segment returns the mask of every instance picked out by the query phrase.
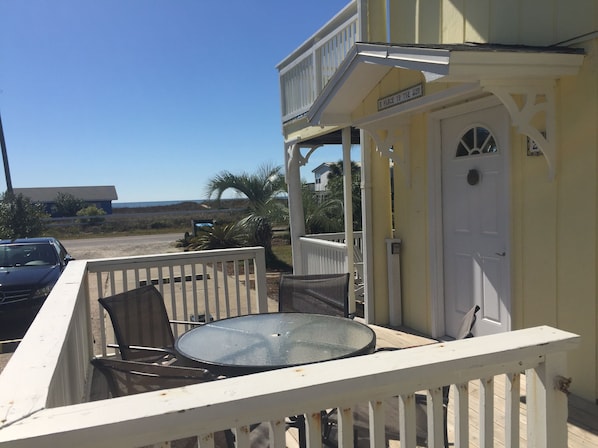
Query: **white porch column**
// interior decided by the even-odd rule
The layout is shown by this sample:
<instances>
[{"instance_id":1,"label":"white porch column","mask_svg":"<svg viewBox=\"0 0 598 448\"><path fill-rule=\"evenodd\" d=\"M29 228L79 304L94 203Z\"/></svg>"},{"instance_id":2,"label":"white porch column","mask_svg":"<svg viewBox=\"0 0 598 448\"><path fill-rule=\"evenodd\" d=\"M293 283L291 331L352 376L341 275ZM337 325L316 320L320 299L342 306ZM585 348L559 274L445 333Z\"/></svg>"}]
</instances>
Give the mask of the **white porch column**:
<instances>
[{"instance_id":1,"label":"white porch column","mask_svg":"<svg viewBox=\"0 0 598 448\"><path fill-rule=\"evenodd\" d=\"M351 146L351 131L350 127L346 127L342 131L343 165L344 207L345 238L347 249L347 268L350 275L349 300L349 312L354 313L356 308L355 301L354 274L354 250L353 221L352 193Z\"/></svg>"},{"instance_id":2,"label":"white porch column","mask_svg":"<svg viewBox=\"0 0 598 448\"><path fill-rule=\"evenodd\" d=\"M364 318L367 323L374 323L375 315L375 307L373 290L372 259L372 228L373 224L372 209L372 189L370 165L372 151L368 149L371 144L370 139L364 130L360 130L361 154L361 185L362 219L363 250L364 284Z\"/></svg>"},{"instance_id":3,"label":"white porch column","mask_svg":"<svg viewBox=\"0 0 598 448\"><path fill-rule=\"evenodd\" d=\"M289 213L290 235L291 239L293 263L293 272L296 274L302 274L302 256L299 238L305 235L305 226L304 213L302 201L302 188L300 174L300 147L298 142L285 144L285 177L287 185Z\"/></svg>"}]
</instances>

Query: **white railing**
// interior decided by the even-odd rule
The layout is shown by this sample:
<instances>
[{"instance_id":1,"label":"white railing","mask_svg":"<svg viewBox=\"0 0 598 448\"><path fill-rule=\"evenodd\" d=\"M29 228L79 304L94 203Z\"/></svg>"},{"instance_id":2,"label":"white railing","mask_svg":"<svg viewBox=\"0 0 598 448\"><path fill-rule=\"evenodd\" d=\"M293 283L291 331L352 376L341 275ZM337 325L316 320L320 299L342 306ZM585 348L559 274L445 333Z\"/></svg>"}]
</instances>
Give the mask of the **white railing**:
<instances>
[{"instance_id":1,"label":"white railing","mask_svg":"<svg viewBox=\"0 0 598 448\"><path fill-rule=\"evenodd\" d=\"M301 272L304 274L329 274L349 272L347 260L347 248L345 243L338 242L315 238L301 237L298 242L301 246L302 260L301 259L302 267Z\"/></svg>"},{"instance_id":2,"label":"white railing","mask_svg":"<svg viewBox=\"0 0 598 448\"><path fill-rule=\"evenodd\" d=\"M352 1L330 21L277 66L280 78L282 121L286 122L301 115L307 111L341 63L351 47L358 39L358 26L357 1Z\"/></svg>"},{"instance_id":3,"label":"white railing","mask_svg":"<svg viewBox=\"0 0 598 448\"><path fill-rule=\"evenodd\" d=\"M567 447L566 352L578 346L579 336L545 326L497 335L436 344L416 348L387 352L234 378L168 390L69 406L32 409L18 420L5 425L0 431L0 447L76 446L81 447L131 447L153 444L184 437L198 436L202 447L214 447L212 433L229 428L236 433L237 448L250 447L249 425L265 421L269 429L269 447L286 446L284 416L305 414L308 447L321 447L320 409L339 408L339 447L353 447L352 408L356 403L370 402L370 437L375 447L384 447L384 412L380 404L386 398L397 397L400 407L401 446L415 447L415 391L426 391L428 398L428 446L443 447L442 386L452 384L452 404L455 420L454 447L468 446L471 420L478 419L480 446L492 446L495 432L504 427L507 446L519 447L520 395L520 372L525 372L527 388L526 412L527 418L527 447ZM505 396L504 421L494 414L494 378L503 374L508 378ZM468 411L469 389L472 384L479 385L480 407L472 416ZM31 384L13 383L13 390L37 386L34 376Z\"/></svg>"},{"instance_id":4,"label":"white railing","mask_svg":"<svg viewBox=\"0 0 598 448\"><path fill-rule=\"evenodd\" d=\"M338 232L336 233L328 233L307 235L300 239L301 251L303 258L303 273L308 274L320 272L323 273L338 273L347 272L346 267L347 260L345 232ZM357 288L361 290L363 287L364 278L363 269L363 232L354 232L353 240L354 279ZM356 297L362 295L356 293ZM341 262L343 256L345 261ZM335 243L331 245L330 242Z\"/></svg>"},{"instance_id":5,"label":"white railing","mask_svg":"<svg viewBox=\"0 0 598 448\"><path fill-rule=\"evenodd\" d=\"M93 275L90 278L90 295L94 306L100 307L96 299L128 290L150 283L155 284L162 294L171 319L175 320L192 321L206 318L219 319L244 314L268 312L265 277L265 260L262 247L236 249L216 250L115 259L97 260L88 264L88 272ZM110 324L105 318L100 308L100 341L104 356L106 352L106 340L114 342ZM176 327L172 329L176 335L185 329Z\"/></svg>"},{"instance_id":6,"label":"white railing","mask_svg":"<svg viewBox=\"0 0 598 448\"><path fill-rule=\"evenodd\" d=\"M185 319L206 312L216 318L220 318L242 314L268 312L266 285L264 248L250 248L219 250L96 260L77 260L70 262L41 309L23 340L0 376L0 427L13 425L42 409L72 405L85 401L89 395L90 359L95 355L106 354L106 342L114 342L103 312L91 313L90 306L99 307L98 298L135 287L151 280L163 292L171 317Z\"/></svg>"}]
</instances>

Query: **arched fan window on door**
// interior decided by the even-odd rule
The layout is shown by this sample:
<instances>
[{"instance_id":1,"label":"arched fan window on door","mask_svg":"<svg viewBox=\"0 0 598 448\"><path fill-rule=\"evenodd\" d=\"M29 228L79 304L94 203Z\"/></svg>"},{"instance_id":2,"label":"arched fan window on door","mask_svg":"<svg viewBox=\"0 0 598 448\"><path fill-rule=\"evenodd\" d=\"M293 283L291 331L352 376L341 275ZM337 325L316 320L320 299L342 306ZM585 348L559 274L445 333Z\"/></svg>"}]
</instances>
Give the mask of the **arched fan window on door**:
<instances>
[{"instance_id":1,"label":"arched fan window on door","mask_svg":"<svg viewBox=\"0 0 598 448\"><path fill-rule=\"evenodd\" d=\"M489 154L498 152L498 148L495 140L491 132L486 127L476 126L471 128L466 132L463 135L460 140L456 153L456 157L465 157L473 155L485 154Z\"/></svg>"}]
</instances>

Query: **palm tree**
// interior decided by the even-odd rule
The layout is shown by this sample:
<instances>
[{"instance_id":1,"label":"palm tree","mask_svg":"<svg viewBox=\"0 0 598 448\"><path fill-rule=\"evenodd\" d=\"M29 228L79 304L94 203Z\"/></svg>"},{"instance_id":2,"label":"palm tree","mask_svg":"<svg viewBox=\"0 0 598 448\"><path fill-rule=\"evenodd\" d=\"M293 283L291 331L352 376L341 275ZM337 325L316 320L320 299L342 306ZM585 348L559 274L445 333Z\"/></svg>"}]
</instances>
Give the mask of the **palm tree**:
<instances>
[{"instance_id":1,"label":"palm tree","mask_svg":"<svg viewBox=\"0 0 598 448\"><path fill-rule=\"evenodd\" d=\"M285 183L281 173L282 167L265 164L258 168L256 173L250 174L246 173L234 174L227 171L222 171L209 181L206 190L208 198L214 198L220 200L224 192L230 189L247 198L249 203L248 209L249 215L240 221L239 225L246 229L249 241L265 248L266 259L271 261L274 257L272 251L273 224L285 222L289 219L285 201L280 201L280 194L285 192Z\"/></svg>"},{"instance_id":2,"label":"palm tree","mask_svg":"<svg viewBox=\"0 0 598 448\"><path fill-rule=\"evenodd\" d=\"M343 204L342 200L336 199L323 198L315 193L305 182L302 186L302 198L305 220L305 230L307 234L314 234L344 231L343 208Z\"/></svg>"},{"instance_id":3,"label":"palm tree","mask_svg":"<svg viewBox=\"0 0 598 448\"><path fill-rule=\"evenodd\" d=\"M351 160L350 168L351 166L352 183L351 187L353 212L353 228L357 230L362 228L361 190L361 173L360 166ZM328 175L328 181L326 187L327 193L327 198L332 199L336 199L344 202L343 169L343 161L341 160L330 165L330 171Z\"/></svg>"}]
</instances>

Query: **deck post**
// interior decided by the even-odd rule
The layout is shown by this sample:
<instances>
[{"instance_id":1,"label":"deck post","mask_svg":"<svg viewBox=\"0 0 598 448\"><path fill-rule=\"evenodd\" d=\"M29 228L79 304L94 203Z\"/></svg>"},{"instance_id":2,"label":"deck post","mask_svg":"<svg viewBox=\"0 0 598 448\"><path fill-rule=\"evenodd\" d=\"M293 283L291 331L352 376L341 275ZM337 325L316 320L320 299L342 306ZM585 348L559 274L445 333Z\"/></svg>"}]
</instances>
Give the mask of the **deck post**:
<instances>
[{"instance_id":1,"label":"deck post","mask_svg":"<svg viewBox=\"0 0 598 448\"><path fill-rule=\"evenodd\" d=\"M256 252L254 263L255 263L254 270L255 274L255 287L257 296L258 308L258 313L264 313L268 312L268 299L267 294L266 271L265 252L264 248L260 248Z\"/></svg>"},{"instance_id":2,"label":"deck post","mask_svg":"<svg viewBox=\"0 0 598 448\"><path fill-rule=\"evenodd\" d=\"M529 447L554 448L568 446L568 434L567 425L568 409L567 405L568 401L566 389L562 382L565 378L566 372L566 352L546 354L544 363L540 364L537 368L526 371L527 379L527 434Z\"/></svg>"},{"instance_id":3,"label":"deck post","mask_svg":"<svg viewBox=\"0 0 598 448\"><path fill-rule=\"evenodd\" d=\"M352 197L352 174L351 151L351 127L344 127L342 131L343 165L343 188L344 210L345 240L347 251L347 263L346 270L350 273L349 304L349 313L354 314L356 310L354 280L355 280L354 259L353 211Z\"/></svg>"},{"instance_id":4,"label":"deck post","mask_svg":"<svg viewBox=\"0 0 598 448\"><path fill-rule=\"evenodd\" d=\"M288 144L285 145L285 177L288 187L288 201L291 239L293 263L293 269L295 274L301 274L302 259L301 246L299 239L305 235L305 227L304 214L302 202L302 189L300 175L300 160L301 156L299 142Z\"/></svg>"}]
</instances>

